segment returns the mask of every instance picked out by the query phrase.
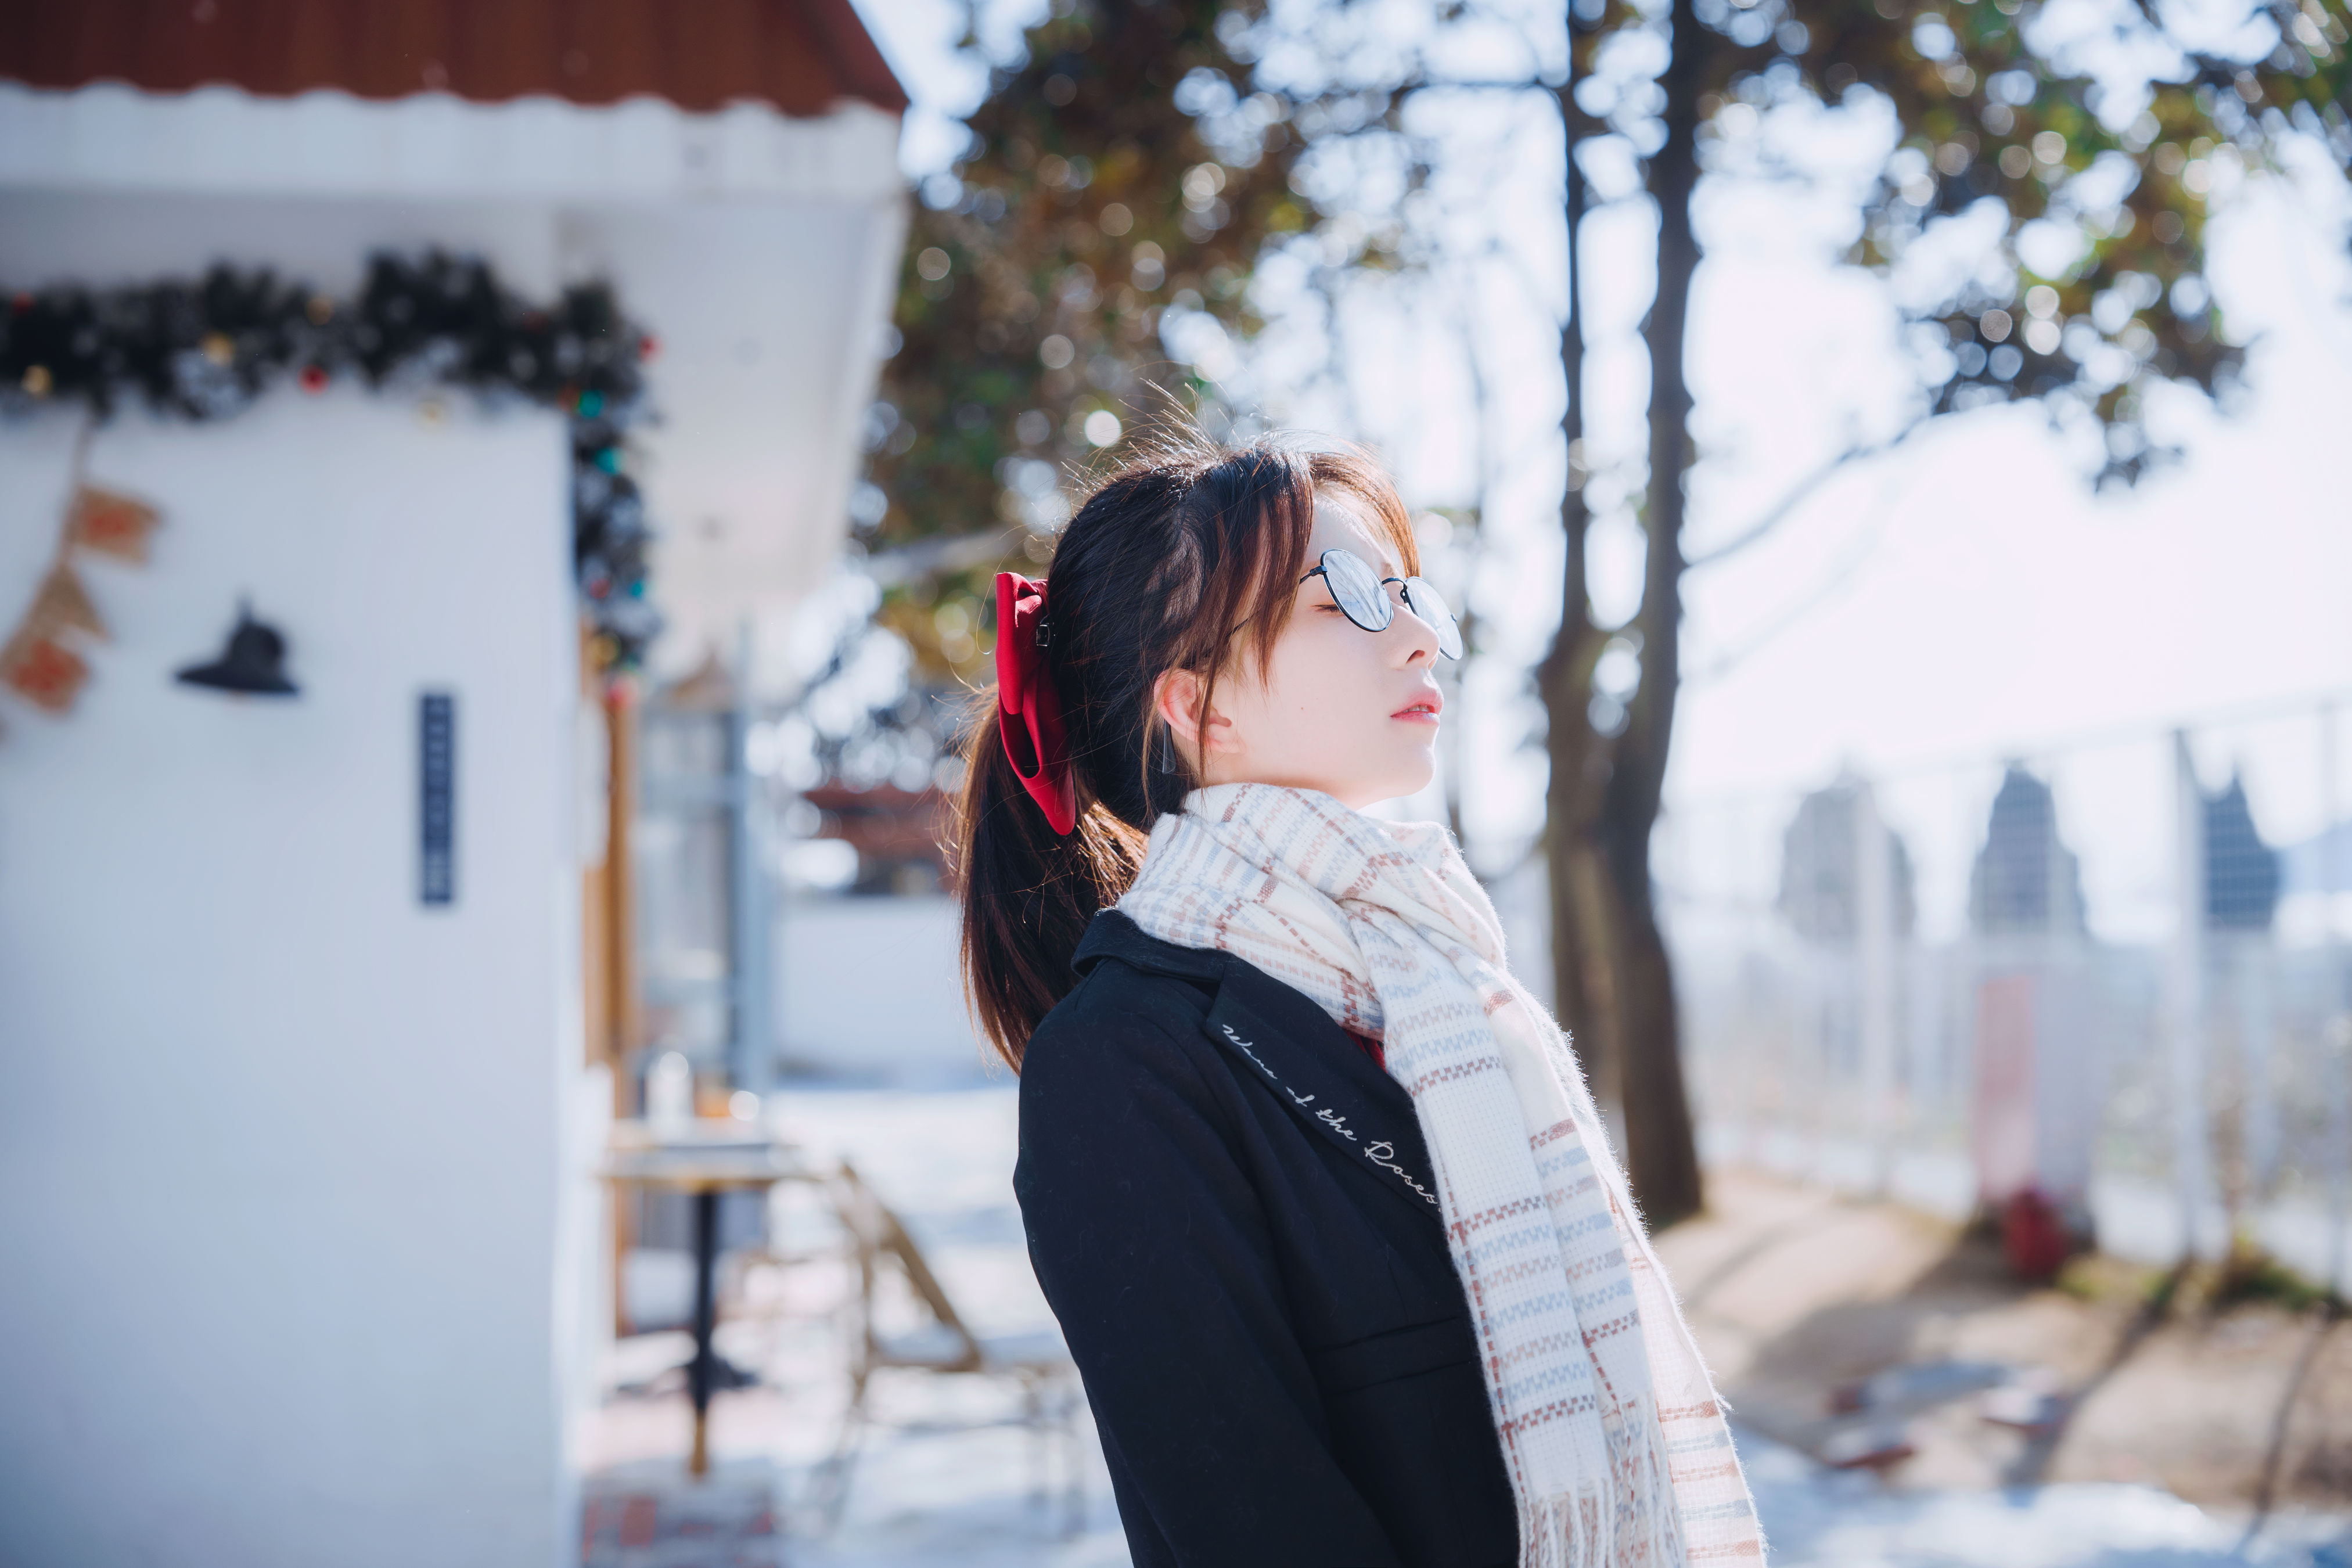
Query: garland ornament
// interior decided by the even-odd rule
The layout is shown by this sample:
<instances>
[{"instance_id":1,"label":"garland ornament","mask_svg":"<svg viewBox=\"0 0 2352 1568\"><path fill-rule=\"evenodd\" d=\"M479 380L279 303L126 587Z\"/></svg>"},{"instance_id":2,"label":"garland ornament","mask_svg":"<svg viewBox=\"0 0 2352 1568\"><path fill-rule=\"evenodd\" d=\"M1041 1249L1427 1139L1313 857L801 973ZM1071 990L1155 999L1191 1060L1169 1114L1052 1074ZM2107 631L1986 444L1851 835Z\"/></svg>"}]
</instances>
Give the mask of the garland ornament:
<instances>
[{"instance_id":1,"label":"garland ornament","mask_svg":"<svg viewBox=\"0 0 2352 1568\"><path fill-rule=\"evenodd\" d=\"M220 658L183 668L175 676L177 682L243 695L294 696L299 689L285 674L286 640L274 627L253 618L248 605L240 603L238 619Z\"/></svg>"},{"instance_id":2,"label":"garland ornament","mask_svg":"<svg viewBox=\"0 0 2352 1568\"><path fill-rule=\"evenodd\" d=\"M433 251L419 257L376 253L357 298L341 300L265 270L215 266L197 280L170 279L101 290L66 285L0 297L0 415L25 416L56 404L80 403L100 424L134 396L163 415L203 423L235 416L280 380L317 395L341 378L413 396L463 388L491 403L512 398L562 413L572 435L574 574L600 668L634 667L662 622L646 595L646 551L651 535L641 494L629 471L627 436L651 417L642 365L656 353L656 341L628 322L606 284L577 284L551 304L534 304L506 288L485 261ZM58 587L59 562L0 656L0 679L51 712L68 709L89 671L72 647L50 634L72 624L67 611L96 612L77 586ZM141 501L80 486L69 512L68 533L76 545L142 561L156 513Z\"/></svg>"}]
</instances>

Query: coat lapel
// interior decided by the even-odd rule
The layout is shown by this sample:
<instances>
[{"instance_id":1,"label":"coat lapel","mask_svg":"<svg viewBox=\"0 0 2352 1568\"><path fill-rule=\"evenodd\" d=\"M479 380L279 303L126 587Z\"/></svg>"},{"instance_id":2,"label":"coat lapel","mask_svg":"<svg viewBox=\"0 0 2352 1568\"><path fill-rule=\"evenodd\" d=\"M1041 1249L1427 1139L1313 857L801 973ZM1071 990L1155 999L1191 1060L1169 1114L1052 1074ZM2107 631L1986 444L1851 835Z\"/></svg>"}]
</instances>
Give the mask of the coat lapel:
<instances>
[{"instance_id":1,"label":"coat lapel","mask_svg":"<svg viewBox=\"0 0 2352 1568\"><path fill-rule=\"evenodd\" d=\"M1175 946L1146 934L1123 912L1111 908L1095 917L1073 961L1081 974L1109 957L1150 972L1176 975L1216 988L1203 1030L1220 1047L1268 1086L1281 1104L1317 1134L1372 1171L1381 1185L1443 1229L1434 1180L1410 1096L1361 1052L1333 1020L1306 995L1228 952Z\"/></svg>"},{"instance_id":2,"label":"coat lapel","mask_svg":"<svg viewBox=\"0 0 2352 1568\"><path fill-rule=\"evenodd\" d=\"M1204 1030L1218 1045L1271 1087L1276 1097L1302 1123L1374 1173L1384 1186L1442 1226L1434 1184L1408 1098L1402 1088L1384 1077L1332 1021L1306 998L1237 962L1204 1020ZM1269 986L1279 994L1257 998L1251 994ZM1294 1001L1312 1017L1294 1017Z\"/></svg>"}]
</instances>

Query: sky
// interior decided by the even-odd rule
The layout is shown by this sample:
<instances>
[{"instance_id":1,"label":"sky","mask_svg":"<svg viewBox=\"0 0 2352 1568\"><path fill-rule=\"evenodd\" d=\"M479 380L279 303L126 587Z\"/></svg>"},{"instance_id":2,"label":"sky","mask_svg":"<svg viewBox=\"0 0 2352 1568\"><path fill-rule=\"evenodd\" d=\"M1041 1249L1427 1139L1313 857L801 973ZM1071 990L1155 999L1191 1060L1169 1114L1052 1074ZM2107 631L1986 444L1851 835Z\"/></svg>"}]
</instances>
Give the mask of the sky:
<instances>
[{"instance_id":1,"label":"sky","mask_svg":"<svg viewBox=\"0 0 2352 1568\"><path fill-rule=\"evenodd\" d=\"M2095 495L2079 459L2032 410L1988 410L1944 420L1890 456L1846 468L1758 544L1686 578L1685 673L1668 796L1695 840L1731 834L1749 854L1682 858L1730 890L1757 891L1798 792L1851 771L1885 780L1889 810L1924 867L1923 896L1953 916L2001 761L2020 756L2058 781L2062 831L2084 858L2096 921L2137 930L2166 873L2172 726L2205 720L2191 748L2209 787L2242 765L2263 831L2278 843L2309 836L2326 817L2316 697L2352 694L2352 638L2343 606L2352 578L2352 282L2343 180L2316 167L2217 182L2211 280L2232 336L2250 344L2246 392L2228 412L2180 397L2156 415L2183 458L2127 493ZM1468 588L1495 655L1467 673L1462 773L1473 853L1523 843L1540 820L1542 773L1523 676L1558 619L1559 145L1504 117L1486 129L1517 149L1476 194L1509 254L1435 310L1406 282L1373 295L1342 329L1354 374L1346 393L1269 397L1294 424L1372 437L1418 504L1462 504L1487 466L1486 540ZM1836 265L1851 208L1715 181L1696 215L1708 258L1696 286L1690 368L1705 463L1692 485L1691 544L1734 536L1825 455L1896 419L1906 380L1886 288ZM1596 468L1639 454L1648 370L1635 333L1649 291L1649 213L1632 203L1592 219L1582 245L1591 345L1586 428ZM914 99L901 160L917 178L951 156L978 79L950 57L957 13L939 0L864 0L861 8ZM1640 535L1622 514L1598 527L1588 563L1621 614L1638 594ZM1313 360L1329 342L1278 330L1255 352L1270 364ZM1464 342L1475 342L1490 385L1482 420L1465 366ZM2352 814L2352 777L2338 781L2336 816ZM1874 161L1866 126L1841 133Z\"/></svg>"}]
</instances>

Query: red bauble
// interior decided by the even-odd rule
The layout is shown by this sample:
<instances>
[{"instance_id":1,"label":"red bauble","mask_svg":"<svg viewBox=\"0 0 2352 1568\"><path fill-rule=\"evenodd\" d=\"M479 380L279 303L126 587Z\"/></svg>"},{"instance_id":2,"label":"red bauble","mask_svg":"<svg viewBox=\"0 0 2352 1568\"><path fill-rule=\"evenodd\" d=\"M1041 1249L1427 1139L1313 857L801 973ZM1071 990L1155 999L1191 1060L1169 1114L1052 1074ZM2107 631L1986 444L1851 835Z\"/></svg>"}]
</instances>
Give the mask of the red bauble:
<instances>
[{"instance_id":1,"label":"red bauble","mask_svg":"<svg viewBox=\"0 0 2352 1568\"><path fill-rule=\"evenodd\" d=\"M314 364L303 367L299 375L299 384L305 392L314 395L324 391L329 384L330 377L324 367Z\"/></svg>"},{"instance_id":2,"label":"red bauble","mask_svg":"<svg viewBox=\"0 0 2352 1568\"><path fill-rule=\"evenodd\" d=\"M637 346L640 361L649 361L656 357L659 351L659 343L657 338L651 333L641 335Z\"/></svg>"}]
</instances>

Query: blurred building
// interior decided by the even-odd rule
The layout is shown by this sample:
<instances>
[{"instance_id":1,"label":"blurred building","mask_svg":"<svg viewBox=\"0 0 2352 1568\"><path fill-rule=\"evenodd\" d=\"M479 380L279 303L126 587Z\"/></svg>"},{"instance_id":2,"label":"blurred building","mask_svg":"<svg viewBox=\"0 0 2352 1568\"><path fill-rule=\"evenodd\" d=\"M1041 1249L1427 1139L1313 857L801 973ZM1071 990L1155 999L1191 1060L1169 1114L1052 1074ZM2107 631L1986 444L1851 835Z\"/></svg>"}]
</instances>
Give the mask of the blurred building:
<instances>
[{"instance_id":1,"label":"blurred building","mask_svg":"<svg viewBox=\"0 0 2352 1568\"><path fill-rule=\"evenodd\" d=\"M854 894L914 896L946 891L950 886L947 846L951 829L951 803L936 785L912 792L886 782L863 789L831 780L804 793L803 798L823 814L818 837L846 842L857 854L857 873L848 890Z\"/></svg>"},{"instance_id":2,"label":"blurred building","mask_svg":"<svg viewBox=\"0 0 2352 1568\"><path fill-rule=\"evenodd\" d=\"M341 381L212 422L177 422L131 405L94 431L62 406L0 423L0 585L40 582L79 479L142 497L162 514L147 563L85 574L110 640L87 644L89 683L67 715L0 702L0 1562L510 1565L576 1559L570 1428L610 1313L604 1196L588 1175L642 1030L632 849L640 761L629 684L591 678L573 585L573 460L563 417L544 409ZM836 549L904 226L895 143L905 99L845 0L761 0L731 7L400 0L95 0L6 9L0 26L0 280L10 291L189 277L223 261L351 298L373 250L478 256L526 298L600 278L646 331L657 425L630 454L660 531L652 581L672 631L653 661L676 675L712 646L745 665ZM280 634L297 696L239 700L173 683L173 670L216 651L242 597Z\"/></svg>"},{"instance_id":3,"label":"blurred building","mask_svg":"<svg viewBox=\"0 0 2352 1568\"><path fill-rule=\"evenodd\" d=\"M1986 935L2085 931L2079 862L2060 839L2051 787L2015 763L2009 764L1991 806L1983 845L1977 857L1970 876L1969 913L1971 927Z\"/></svg>"},{"instance_id":4,"label":"blurred building","mask_svg":"<svg viewBox=\"0 0 2352 1568\"><path fill-rule=\"evenodd\" d=\"M2281 855L2263 843L2252 817L2242 777L2233 773L2228 787L2204 797L2202 822L2204 838L2206 918L2209 927L2222 931L2267 931L2273 925L2282 889Z\"/></svg>"},{"instance_id":5,"label":"blurred building","mask_svg":"<svg viewBox=\"0 0 2352 1568\"><path fill-rule=\"evenodd\" d=\"M1862 931L1865 904L1861 871L1867 847L1861 835L1878 826L1864 786L1849 779L1807 794L1784 835L1778 908L1798 933L1816 942L1835 945L1853 944ZM1885 836L1887 911L1894 934L1908 936L1916 922L1916 888L1910 856L1900 834Z\"/></svg>"}]
</instances>

